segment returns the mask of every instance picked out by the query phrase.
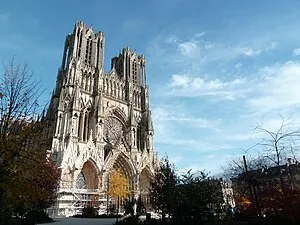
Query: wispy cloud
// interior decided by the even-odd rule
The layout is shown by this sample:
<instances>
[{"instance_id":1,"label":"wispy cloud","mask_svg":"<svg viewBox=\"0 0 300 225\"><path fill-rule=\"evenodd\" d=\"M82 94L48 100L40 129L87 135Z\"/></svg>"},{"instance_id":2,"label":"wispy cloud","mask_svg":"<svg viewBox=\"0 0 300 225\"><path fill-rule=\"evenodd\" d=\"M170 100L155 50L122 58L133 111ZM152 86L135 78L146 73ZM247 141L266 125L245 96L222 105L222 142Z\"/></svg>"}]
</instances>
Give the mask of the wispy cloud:
<instances>
[{"instance_id":1,"label":"wispy cloud","mask_svg":"<svg viewBox=\"0 0 300 225\"><path fill-rule=\"evenodd\" d=\"M298 107L300 103L300 91L299 87L300 79L300 63L296 61L289 61L280 64L276 64L260 68L253 74L247 77L245 75L235 79L227 81L223 81L217 78L215 79L209 79L199 76L193 76L186 74L175 74L171 75L168 85L164 88L162 93L171 97L185 97L194 98L204 96L211 97L215 100L234 100L242 98L244 106L249 108L251 112L261 113L265 112L269 112L273 110L277 110L281 112L292 107ZM240 67L241 63L236 66Z\"/></svg>"},{"instance_id":2,"label":"wispy cloud","mask_svg":"<svg viewBox=\"0 0 300 225\"><path fill-rule=\"evenodd\" d=\"M295 56L299 56L300 54L300 48L295 48L293 51L293 55Z\"/></svg>"},{"instance_id":3,"label":"wispy cloud","mask_svg":"<svg viewBox=\"0 0 300 225\"><path fill-rule=\"evenodd\" d=\"M175 97L191 97L206 96L219 97L223 99L232 100L238 97L242 97L245 89L240 88L246 84L246 78L239 79L235 79L230 81L222 81L218 79L208 80L201 77L196 77L190 76L186 74L173 74L169 82L169 86L165 89L167 94Z\"/></svg>"},{"instance_id":4,"label":"wispy cloud","mask_svg":"<svg viewBox=\"0 0 300 225\"><path fill-rule=\"evenodd\" d=\"M244 55L249 56L253 56L261 54L261 50L259 49L256 50L251 48L242 48L241 51Z\"/></svg>"},{"instance_id":5,"label":"wispy cloud","mask_svg":"<svg viewBox=\"0 0 300 225\"><path fill-rule=\"evenodd\" d=\"M211 120L203 118L197 117L191 117L183 112L179 111L180 110L178 106L175 109L174 106L168 105L163 106L165 107L154 107L152 111L154 115L153 119L158 122L157 123L157 124L161 124L163 122L181 123L187 125L193 125L194 127L201 128L205 128L216 129L216 127L220 122L220 120Z\"/></svg>"},{"instance_id":6,"label":"wispy cloud","mask_svg":"<svg viewBox=\"0 0 300 225\"><path fill-rule=\"evenodd\" d=\"M234 43L230 42L222 42L209 40L207 32L196 32L192 35L187 37L179 37L179 35L169 34L162 32L153 39L148 48L148 54L152 60L157 59L170 66L174 66L174 64L185 65L200 65L202 66L208 63L212 63L218 61L227 61L243 57L248 57L252 58L261 55L266 52L276 49L279 45L279 41L272 41L266 40L259 44L248 41Z\"/></svg>"},{"instance_id":7,"label":"wispy cloud","mask_svg":"<svg viewBox=\"0 0 300 225\"><path fill-rule=\"evenodd\" d=\"M163 106L157 106L152 108L153 114L153 118L155 126L155 133L156 137L155 142L159 144L167 144L177 148L181 145L180 149L186 151L190 151L195 152L200 151L204 152L214 150L226 149L230 147L226 144L220 145L212 142L203 138L195 138L193 134L183 133L185 130L189 130L190 133L193 130L201 130L214 132L218 132L218 126L223 122L219 119L212 119L197 117L191 117L190 115L186 114L184 109L177 105L173 104L165 105Z\"/></svg>"},{"instance_id":8,"label":"wispy cloud","mask_svg":"<svg viewBox=\"0 0 300 225\"><path fill-rule=\"evenodd\" d=\"M248 103L253 110L263 112L268 112L273 110L284 111L291 108L289 107L299 106L300 102L300 90L299 86L300 80L300 63L295 61L291 61L284 63L265 67L260 70L259 73L261 80L257 85L253 87L256 96L249 98Z\"/></svg>"},{"instance_id":9,"label":"wispy cloud","mask_svg":"<svg viewBox=\"0 0 300 225\"><path fill-rule=\"evenodd\" d=\"M197 42L191 41L187 41L189 42L183 42L178 44L178 49L181 55L188 57L190 57L196 54L200 53L200 48Z\"/></svg>"},{"instance_id":10,"label":"wispy cloud","mask_svg":"<svg viewBox=\"0 0 300 225\"><path fill-rule=\"evenodd\" d=\"M265 49L266 51L270 51L275 49L279 47L278 46L281 44L277 41L272 41L269 46L268 45Z\"/></svg>"}]
</instances>

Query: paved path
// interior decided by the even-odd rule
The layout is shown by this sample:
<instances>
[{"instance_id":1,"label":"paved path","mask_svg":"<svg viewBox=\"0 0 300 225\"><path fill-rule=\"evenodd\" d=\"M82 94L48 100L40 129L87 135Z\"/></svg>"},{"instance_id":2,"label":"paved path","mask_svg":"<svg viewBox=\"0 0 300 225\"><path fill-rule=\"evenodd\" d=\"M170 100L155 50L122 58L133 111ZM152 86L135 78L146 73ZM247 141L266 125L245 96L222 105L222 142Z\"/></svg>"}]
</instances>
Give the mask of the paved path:
<instances>
[{"instance_id":1,"label":"paved path","mask_svg":"<svg viewBox=\"0 0 300 225\"><path fill-rule=\"evenodd\" d=\"M62 218L54 219L55 222L53 223L48 223L47 225L112 225L116 220L115 218L111 219L112 218L98 219L94 218L96 219L80 218L75 218L69 217L71 218ZM43 224L45 225L47 224Z\"/></svg>"}]
</instances>

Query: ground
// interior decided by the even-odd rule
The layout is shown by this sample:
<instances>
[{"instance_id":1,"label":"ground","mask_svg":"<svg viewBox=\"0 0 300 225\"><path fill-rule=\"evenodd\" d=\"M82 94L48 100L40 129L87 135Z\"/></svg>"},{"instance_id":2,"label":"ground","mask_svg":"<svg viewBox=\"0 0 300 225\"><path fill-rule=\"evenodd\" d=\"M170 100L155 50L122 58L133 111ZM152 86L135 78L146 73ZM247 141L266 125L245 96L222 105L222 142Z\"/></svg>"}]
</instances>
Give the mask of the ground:
<instances>
[{"instance_id":1,"label":"ground","mask_svg":"<svg viewBox=\"0 0 300 225\"><path fill-rule=\"evenodd\" d=\"M96 219L82 218L74 218L70 217L72 218L57 218L53 219L56 221L53 223L49 223L49 225L112 225L116 220L115 218L111 219L111 218L100 219L94 218Z\"/></svg>"}]
</instances>

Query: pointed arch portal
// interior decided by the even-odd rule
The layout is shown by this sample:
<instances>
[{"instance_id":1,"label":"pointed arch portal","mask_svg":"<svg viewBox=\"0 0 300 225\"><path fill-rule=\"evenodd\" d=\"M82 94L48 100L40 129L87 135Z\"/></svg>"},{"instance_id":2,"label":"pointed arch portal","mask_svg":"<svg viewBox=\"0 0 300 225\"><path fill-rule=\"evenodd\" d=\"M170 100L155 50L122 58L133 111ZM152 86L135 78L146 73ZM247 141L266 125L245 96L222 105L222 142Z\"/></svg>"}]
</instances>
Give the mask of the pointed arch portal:
<instances>
[{"instance_id":1,"label":"pointed arch portal","mask_svg":"<svg viewBox=\"0 0 300 225\"><path fill-rule=\"evenodd\" d=\"M119 154L115 161L113 165L113 169L119 171L121 171L124 175L128 181L129 183L129 190L132 191L134 190L134 177L135 173L134 169L129 160L122 152L121 154Z\"/></svg>"},{"instance_id":2,"label":"pointed arch portal","mask_svg":"<svg viewBox=\"0 0 300 225\"><path fill-rule=\"evenodd\" d=\"M145 208L145 209L149 209L151 207L150 196L149 197L151 186L151 177L153 176L150 169L147 167L145 167L140 174L139 178L140 196L142 203Z\"/></svg>"},{"instance_id":3,"label":"pointed arch portal","mask_svg":"<svg viewBox=\"0 0 300 225\"><path fill-rule=\"evenodd\" d=\"M99 184L99 180L98 171L96 165L90 160L86 161L83 166L81 171L77 177L76 182L76 188L81 189L98 189Z\"/></svg>"}]
</instances>

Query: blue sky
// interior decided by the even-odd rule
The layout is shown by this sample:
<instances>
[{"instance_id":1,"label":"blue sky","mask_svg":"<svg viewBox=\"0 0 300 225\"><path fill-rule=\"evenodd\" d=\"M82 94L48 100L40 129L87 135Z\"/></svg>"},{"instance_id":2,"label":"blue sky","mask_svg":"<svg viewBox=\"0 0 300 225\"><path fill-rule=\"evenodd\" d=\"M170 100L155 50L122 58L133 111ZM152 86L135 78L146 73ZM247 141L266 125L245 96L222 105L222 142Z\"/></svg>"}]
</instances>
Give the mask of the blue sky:
<instances>
[{"instance_id":1,"label":"blue sky","mask_svg":"<svg viewBox=\"0 0 300 225\"><path fill-rule=\"evenodd\" d=\"M296 123L300 118L300 1L292 0L287 1L271 0L244 1L236 0L227 1L217 0L160 0L70 1L55 0L47 1L24 1L2 0L0 4L0 57L6 61L15 55L18 62L27 62L34 71L36 78L41 80L41 85L46 88L43 98L47 99L55 84L56 74L61 62L64 40L67 33L71 32L76 21L83 20L86 24L104 32L106 38L105 61L106 71L110 68L110 59L126 46L146 55L147 61L147 77L151 95L151 102L155 131L155 146L161 156L167 154L179 170L192 169L203 169L217 174L230 158L241 156L247 148L258 141L259 136L253 132L257 124L263 123L266 128L273 130L280 124L280 115L291 116Z\"/></svg>"}]
</instances>

